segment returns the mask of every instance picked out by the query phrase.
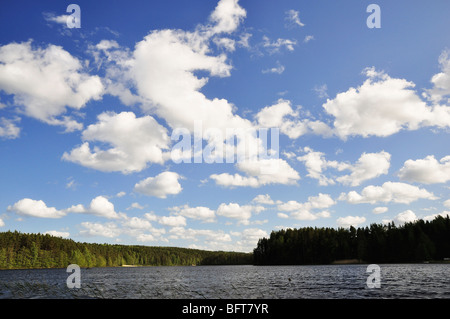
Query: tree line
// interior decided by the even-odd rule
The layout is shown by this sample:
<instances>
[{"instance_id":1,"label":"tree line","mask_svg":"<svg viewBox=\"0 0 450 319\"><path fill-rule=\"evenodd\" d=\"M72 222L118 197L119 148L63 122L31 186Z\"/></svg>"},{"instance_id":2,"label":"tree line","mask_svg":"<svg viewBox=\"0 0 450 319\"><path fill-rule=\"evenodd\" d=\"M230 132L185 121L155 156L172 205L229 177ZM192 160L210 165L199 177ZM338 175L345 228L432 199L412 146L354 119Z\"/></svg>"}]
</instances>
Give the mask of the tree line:
<instances>
[{"instance_id":1,"label":"tree line","mask_svg":"<svg viewBox=\"0 0 450 319\"><path fill-rule=\"evenodd\" d=\"M431 221L418 220L398 227L392 222L386 225L378 224L372 224L368 227L354 228L314 228L310 227L295 229L289 229L272 232L269 238L263 238L259 240L257 246L253 252L254 264L261 265L268 265L321 264L329 264L339 260L348 260L355 259L361 262L374 263L399 263L433 261L438 261L450 257L450 219L448 214L446 218L439 216Z\"/></svg>"},{"instance_id":2,"label":"tree line","mask_svg":"<svg viewBox=\"0 0 450 319\"><path fill-rule=\"evenodd\" d=\"M252 253L214 251L210 251L194 249L173 247L154 247L134 245L122 245L87 243L76 242L70 239L66 239L45 234L22 233L17 231L0 232L0 269L39 268L64 268L71 264L77 264L81 267L110 267L126 265L151 266L196 265L215 265L252 264Z\"/></svg>"}]
</instances>

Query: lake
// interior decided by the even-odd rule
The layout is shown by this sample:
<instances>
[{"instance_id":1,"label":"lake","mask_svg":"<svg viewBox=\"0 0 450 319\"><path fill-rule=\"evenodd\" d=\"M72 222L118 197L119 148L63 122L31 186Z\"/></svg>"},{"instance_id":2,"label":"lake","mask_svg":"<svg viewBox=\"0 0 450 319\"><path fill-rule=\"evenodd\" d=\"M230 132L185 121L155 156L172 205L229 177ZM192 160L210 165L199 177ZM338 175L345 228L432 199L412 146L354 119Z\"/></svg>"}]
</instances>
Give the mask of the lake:
<instances>
[{"instance_id":1,"label":"lake","mask_svg":"<svg viewBox=\"0 0 450 319\"><path fill-rule=\"evenodd\" d=\"M413 298L450 298L450 264L380 264L380 288L368 288L366 282L370 273L366 273L367 265L285 266L207 266L185 267L180 266L166 267L120 267L81 269L81 288L68 289L66 282L69 275L64 269L0 270L0 298L65 298L150 299L249 299L257 298L270 299L291 299L308 298L331 299L390 298L394 299Z\"/></svg>"}]
</instances>

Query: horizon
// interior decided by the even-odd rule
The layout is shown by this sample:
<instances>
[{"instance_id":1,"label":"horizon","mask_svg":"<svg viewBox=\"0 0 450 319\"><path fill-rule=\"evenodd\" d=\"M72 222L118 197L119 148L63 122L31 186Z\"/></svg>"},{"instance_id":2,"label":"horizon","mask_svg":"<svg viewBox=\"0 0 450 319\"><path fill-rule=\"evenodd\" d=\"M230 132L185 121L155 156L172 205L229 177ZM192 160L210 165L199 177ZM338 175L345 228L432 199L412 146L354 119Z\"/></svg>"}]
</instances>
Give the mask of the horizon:
<instances>
[{"instance_id":1,"label":"horizon","mask_svg":"<svg viewBox=\"0 0 450 319\"><path fill-rule=\"evenodd\" d=\"M256 4L247 0L120 2L76 2L77 7L68 8L68 3L6 0L0 7L0 98L0 232L45 233L79 242L185 248L215 251L252 252L259 240L280 229L309 227L354 228L393 222L398 226L410 222L450 216L450 39L444 31L450 29L450 2L395 1L357 2L263 1Z\"/></svg>"}]
</instances>

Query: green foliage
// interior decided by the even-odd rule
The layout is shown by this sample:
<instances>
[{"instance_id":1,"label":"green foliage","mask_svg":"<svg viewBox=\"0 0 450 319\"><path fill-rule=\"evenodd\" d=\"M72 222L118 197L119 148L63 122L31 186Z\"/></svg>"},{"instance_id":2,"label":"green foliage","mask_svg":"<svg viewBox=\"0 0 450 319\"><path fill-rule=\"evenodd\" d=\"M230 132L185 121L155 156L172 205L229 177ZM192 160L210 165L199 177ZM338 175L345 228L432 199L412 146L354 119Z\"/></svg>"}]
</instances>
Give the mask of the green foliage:
<instances>
[{"instance_id":1,"label":"green foliage","mask_svg":"<svg viewBox=\"0 0 450 319\"><path fill-rule=\"evenodd\" d=\"M426 221L421 220L398 227L391 223L387 225L372 224L368 227L355 229L353 226L348 229L318 228L309 227L305 228L281 230L276 232L272 232L269 238L260 239L253 253L255 264L263 265L288 264L329 264L336 260L355 259L366 262L375 263L388 263L421 262L431 260L439 260L450 257L450 218L438 216L432 221Z\"/></svg>"},{"instance_id":2,"label":"green foliage","mask_svg":"<svg viewBox=\"0 0 450 319\"><path fill-rule=\"evenodd\" d=\"M110 267L126 265L151 266L189 265L219 265L242 264L251 264L253 260L252 253L212 251L172 247L156 247L125 245L97 244L93 243L81 243L68 239L40 234L26 234L15 231L0 233L0 269L35 268L64 268L71 264L77 264L81 267Z\"/></svg>"}]
</instances>

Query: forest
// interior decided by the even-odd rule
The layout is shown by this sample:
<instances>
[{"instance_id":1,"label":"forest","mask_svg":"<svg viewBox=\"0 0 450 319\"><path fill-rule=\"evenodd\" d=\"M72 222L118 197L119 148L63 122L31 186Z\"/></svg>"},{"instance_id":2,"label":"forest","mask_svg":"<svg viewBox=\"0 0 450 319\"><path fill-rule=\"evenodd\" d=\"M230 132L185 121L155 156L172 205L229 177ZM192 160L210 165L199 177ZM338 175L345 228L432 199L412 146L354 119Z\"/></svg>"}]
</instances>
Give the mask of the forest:
<instances>
[{"instance_id":1,"label":"forest","mask_svg":"<svg viewBox=\"0 0 450 319\"><path fill-rule=\"evenodd\" d=\"M251 253L212 251L172 247L152 247L146 246L82 243L45 234L28 234L8 231L0 233L0 269L60 268L65 268L70 264L77 264L81 267L110 267L126 265L147 266L198 265L216 265L249 264L253 262Z\"/></svg>"},{"instance_id":2,"label":"forest","mask_svg":"<svg viewBox=\"0 0 450 319\"><path fill-rule=\"evenodd\" d=\"M269 238L261 238L252 253L213 251L173 247L159 247L131 245L84 243L45 234L30 234L9 231L0 233L0 269L64 268L71 264L77 264L81 267L112 267L125 265L148 266L158 266L225 265L240 265L244 264L271 265L329 264L341 260L356 260L362 263L402 263L432 261L440 261L450 258L450 218L438 216L432 221L420 220L397 227L393 222L387 225L372 224L368 227L354 228L319 228L308 227L296 229L285 229L272 232Z\"/></svg>"},{"instance_id":3,"label":"forest","mask_svg":"<svg viewBox=\"0 0 450 319\"><path fill-rule=\"evenodd\" d=\"M269 238L261 238L253 252L255 265L291 265L314 264L330 264L339 260L354 260L364 263L402 263L436 261L441 261L450 257L450 220L448 214L446 218L439 216L431 221L420 220L397 227L393 222L386 225L378 224L373 224L368 227L355 229L354 227L346 228L314 228L310 227L295 229L289 229L272 232Z\"/></svg>"}]
</instances>

